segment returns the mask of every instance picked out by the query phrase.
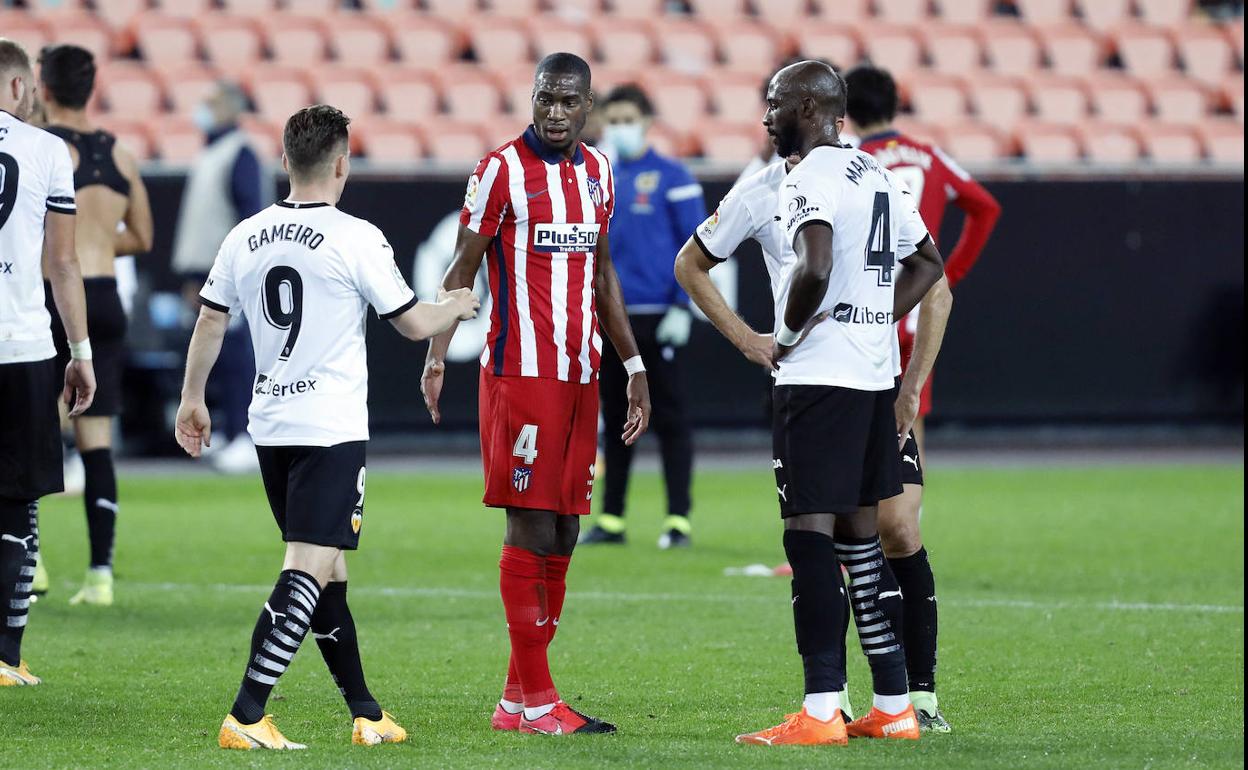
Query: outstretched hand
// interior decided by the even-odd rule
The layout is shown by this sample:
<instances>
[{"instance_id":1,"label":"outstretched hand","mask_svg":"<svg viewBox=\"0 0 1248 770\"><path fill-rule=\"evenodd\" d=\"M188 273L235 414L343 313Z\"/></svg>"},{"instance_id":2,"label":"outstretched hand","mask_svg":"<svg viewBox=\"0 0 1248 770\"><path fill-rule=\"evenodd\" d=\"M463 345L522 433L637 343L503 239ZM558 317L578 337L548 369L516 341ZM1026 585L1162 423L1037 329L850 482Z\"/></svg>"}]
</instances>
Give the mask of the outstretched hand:
<instances>
[{"instance_id":1,"label":"outstretched hand","mask_svg":"<svg viewBox=\"0 0 1248 770\"><path fill-rule=\"evenodd\" d=\"M646 372L640 372L630 376L628 381L627 388L628 407L627 418L621 438L626 446L632 446L647 430L651 413L651 406Z\"/></svg>"},{"instance_id":2,"label":"outstretched hand","mask_svg":"<svg viewBox=\"0 0 1248 770\"><path fill-rule=\"evenodd\" d=\"M211 419L208 410L202 401L194 402L183 401L179 407L175 421L175 437L178 443L191 457L196 458L201 456L203 447L211 447Z\"/></svg>"}]
</instances>

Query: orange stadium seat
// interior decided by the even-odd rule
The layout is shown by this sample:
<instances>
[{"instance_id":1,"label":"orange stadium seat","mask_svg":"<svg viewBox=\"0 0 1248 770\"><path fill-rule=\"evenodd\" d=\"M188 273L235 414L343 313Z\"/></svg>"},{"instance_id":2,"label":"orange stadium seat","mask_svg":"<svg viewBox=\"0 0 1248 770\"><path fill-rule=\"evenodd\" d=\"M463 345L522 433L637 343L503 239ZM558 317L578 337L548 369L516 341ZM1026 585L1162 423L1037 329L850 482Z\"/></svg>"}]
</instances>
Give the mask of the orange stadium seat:
<instances>
[{"instance_id":1,"label":"orange stadium seat","mask_svg":"<svg viewBox=\"0 0 1248 770\"><path fill-rule=\"evenodd\" d=\"M45 18L63 15L73 15L85 10L87 4L82 0L27 0L24 5L28 13L34 16Z\"/></svg>"},{"instance_id":2,"label":"orange stadium seat","mask_svg":"<svg viewBox=\"0 0 1248 770\"><path fill-rule=\"evenodd\" d=\"M999 129L1009 129L1027 117L1029 104L1027 94L1020 79L1011 76L989 75L981 75L967 81L967 90L976 115L980 121Z\"/></svg>"},{"instance_id":3,"label":"orange stadium seat","mask_svg":"<svg viewBox=\"0 0 1248 770\"><path fill-rule=\"evenodd\" d=\"M601 66L593 66L592 75L594 91L601 98L614 86L632 83L639 83L641 78L638 70L629 68L620 68Z\"/></svg>"},{"instance_id":4,"label":"orange stadium seat","mask_svg":"<svg viewBox=\"0 0 1248 770\"><path fill-rule=\"evenodd\" d=\"M1081 146L1073 130L1069 127L1064 125L1041 123L1026 123L1016 129L1015 136L1023 155L1031 162L1044 164L1049 163L1073 163L1079 161L1081 154Z\"/></svg>"},{"instance_id":5,"label":"orange stadium seat","mask_svg":"<svg viewBox=\"0 0 1248 770\"><path fill-rule=\"evenodd\" d=\"M1149 105L1147 96L1139 82L1131 77L1114 73L1102 73L1091 76L1086 80L1088 91L1091 97L1096 117L1102 121L1129 124L1145 119L1149 111Z\"/></svg>"},{"instance_id":6,"label":"orange stadium seat","mask_svg":"<svg viewBox=\"0 0 1248 770\"><path fill-rule=\"evenodd\" d=\"M725 63L721 69L760 74L769 73L778 61L783 59L786 52L783 46L783 37L767 26L753 21L746 21L729 24L715 25L714 32Z\"/></svg>"},{"instance_id":7,"label":"orange stadium seat","mask_svg":"<svg viewBox=\"0 0 1248 770\"><path fill-rule=\"evenodd\" d=\"M139 63L118 60L110 62L100 68L96 78L97 92L107 109L112 115L133 120L143 120L164 110L164 87L148 68Z\"/></svg>"},{"instance_id":8,"label":"orange stadium seat","mask_svg":"<svg viewBox=\"0 0 1248 770\"><path fill-rule=\"evenodd\" d=\"M822 21L837 23L858 23L871 18L871 7L870 0L813 0L816 11L815 16ZM770 17L770 13L766 14Z\"/></svg>"},{"instance_id":9,"label":"orange stadium seat","mask_svg":"<svg viewBox=\"0 0 1248 770\"><path fill-rule=\"evenodd\" d=\"M734 163L743 166L758 153L760 130L711 122L707 122L699 126L698 137L702 155L709 160Z\"/></svg>"},{"instance_id":10,"label":"orange stadium seat","mask_svg":"<svg viewBox=\"0 0 1248 770\"><path fill-rule=\"evenodd\" d=\"M1019 11L1025 23L1032 24L1051 24L1068 22L1072 14L1072 7L1071 0L1014 0L1014 4Z\"/></svg>"},{"instance_id":11,"label":"orange stadium seat","mask_svg":"<svg viewBox=\"0 0 1248 770\"><path fill-rule=\"evenodd\" d=\"M174 113L181 116L189 117L197 105L206 99L215 89L221 75L209 67L196 63L191 63L175 67L152 69L153 73L164 82L165 92Z\"/></svg>"},{"instance_id":12,"label":"orange stadium seat","mask_svg":"<svg viewBox=\"0 0 1248 770\"><path fill-rule=\"evenodd\" d=\"M202 14L213 11L215 7L213 0L154 0L153 5L162 13L168 16L176 16L186 18L194 18Z\"/></svg>"},{"instance_id":13,"label":"orange stadium seat","mask_svg":"<svg viewBox=\"0 0 1248 770\"><path fill-rule=\"evenodd\" d=\"M1146 22L1153 25L1170 26L1176 25L1186 20L1191 16L1193 4L1192 0L1134 0L1141 15Z\"/></svg>"},{"instance_id":14,"label":"orange stadium seat","mask_svg":"<svg viewBox=\"0 0 1248 770\"><path fill-rule=\"evenodd\" d=\"M1099 36L1079 25L1066 24L1054 26L1036 28L1050 68L1054 73L1064 75L1084 75L1097 69L1103 61L1105 54L1105 44Z\"/></svg>"},{"instance_id":15,"label":"orange stadium seat","mask_svg":"<svg viewBox=\"0 0 1248 770\"><path fill-rule=\"evenodd\" d=\"M1090 121L1075 127L1089 161L1100 163L1124 165L1134 163L1140 159L1142 151L1141 144L1135 131L1126 126Z\"/></svg>"},{"instance_id":16,"label":"orange stadium seat","mask_svg":"<svg viewBox=\"0 0 1248 770\"><path fill-rule=\"evenodd\" d=\"M761 120L766 107L762 95L762 78L749 75L725 73L709 76L705 81L706 89L709 93L715 110L715 115L720 124L751 127L757 134L761 129Z\"/></svg>"},{"instance_id":17,"label":"orange stadium seat","mask_svg":"<svg viewBox=\"0 0 1248 770\"><path fill-rule=\"evenodd\" d=\"M398 14L387 19L387 24L391 29L396 49L400 59L407 65L437 67L458 59L465 47L464 37L459 28L442 21L415 14Z\"/></svg>"},{"instance_id":18,"label":"orange stadium seat","mask_svg":"<svg viewBox=\"0 0 1248 770\"><path fill-rule=\"evenodd\" d=\"M559 51L568 51L574 53L591 62L593 61L593 44L589 29L585 24L558 20L547 17L539 17L528 23L528 32L534 54L539 59L548 54Z\"/></svg>"},{"instance_id":19,"label":"orange stadium seat","mask_svg":"<svg viewBox=\"0 0 1248 770\"><path fill-rule=\"evenodd\" d=\"M498 68L514 66L521 66L532 59L530 42L526 29L512 20L482 17L466 27L468 38L477 60L490 67Z\"/></svg>"},{"instance_id":20,"label":"orange stadium seat","mask_svg":"<svg viewBox=\"0 0 1248 770\"><path fill-rule=\"evenodd\" d=\"M31 16L22 11L0 9L0 30L3 30L3 36L10 38L22 46L33 57L45 45L51 41L51 36L46 26L42 21Z\"/></svg>"},{"instance_id":21,"label":"orange stadium seat","mask_svg":"<svg viewBox=\"0 0 1248 770\"><path fill-rule=\"evenodd\" d=\"M978 24L987 20L995 3L994 0L935 0L941 19L948 23L965 24Z\"/></svg>"},{"instance_id":22,"label":"orange stadium seat","mask_svg":"<svg viewBox=\"0 0 1248 770\"><path fill-rule=\"evenodd\" d=\"M279 0L279 8L282 13L289 15L293 15L317 17L326 17L338 11L345 3L341 0Z\"/></svg>"},{"instance_id":23,"label":"orange stadium seat","mask_svg":"<svg viewBox=\"0 0 1248 770\"><path fill-rule=\"evenodd\" d=\"M739 20L747 16L747 5L746 0L689 0L689 5L694 15L708 21L723 21L730 22Z\"/></svg>"},{"instance_id":24,"label":"orange stadium seat","mask_svg":"<svg viewBox=\"0 0 1248 770\"><path fill-rule=\"evenodd\" d=\"M80 46L88 50L99 60L108 59L114 48L113 43L115 35L108 25L94 16L86 13L74 13L57 17L49 22L53 42ZM38 51L31 51L32 56L37 56Z\"/></svg>"},{"instance_id":25,"label":"orange stadium seat","mask_svg":"<svg viewBox=\"0 0 1248 770\"><path fill-rule=\"evenodd\" d=\"M649 95L655 107L657 117L670 126L687 130L699 124L709 113L709 101L705 89L700 81L694 78L677 76L662 69L645 76L641 84Z\"/></svg>"},{"instance_id":26,"label":"orange stadium seat","mask_svg":"<svg viewBox=\"0 0 1248 770\"><path fill-rule=\"evenodd\" d=\"M1212 162L1244 164L1244 129L1242 123L1228 119L1208 120L1196 127L1206 155Z\"/></svg>"},{"instance_id":27,"label":"orange stadium seat","mask_svg":"<svg viewBox=\"0 0 1248 770\"><path fill-rule=\"evenodd\" d=\"M482 3L478 0L419 0L418 8L423 6L423 10L436 16L448 18L462 19L466 17L474 17L482 13Z\"/></svg>"},{"instance_id":28,"label":"orange stadium seat","mask_svg":"<svg viewBox=\"0 0 1248 770\"><path fill-rule=\"evenodd\" d=\"M920 33L924 40L924 46L933 67L936 71L946 74L967 74L981 69L984 59L984 55L979 38L973 27L936 24L927 24L920 27Z\"/></svg>"},{"instance_id":29,"label":"orange stadium seat","mask_svg":"<svg viewBox=\"0 0 1248 770\"><path fill-rule=\"evenodd\" d=\"M219 0L224 11L235 16L243 16L253 18L269 15L278 10L278 0Z\"/></svg>"},{"instance_id":30,"label":"orange stadium seat","mask_svg":"<svg viewBox=\"0 0 1248 770\"><path fill-rule=\"evenodd\" d=\"M876 66L882 67L894 73L910 72L919 68L921 61L921 50L918 38L912 28L885 24L864 26L861 33L865 54Z\"/></svg>"},{"instance_id":31,"label":"orange stadium seat","mask_svg":"<svg viewBox=\"0 0 1248 770\"><path fill-rule=\"evenodd\" d=\"M648 22L607 19L599 19L590 23L589 28L601 61L610 67L646 67L654 61L656 48L654 32Z\"/></svg>"},{"instance_id":32,"label":"orange stadium seat","mask_svg":"<svg viewBox=\"0 0 1248 770\"><path fill-rule=\"evenodd\" d=\"M581 23L598 16L604 12L601 0L550 0L547 4L551 12L555 17L567 21Z\"/></svg>"},{"instance_id":33,"label":"orange stadium seat","mask_svg":"<svg viewBox=\"0 0 1248 770\"><path fill-rule=\"evenodd\" d=\"M381 20L366 14L343 13L332 16L329 22L330 47L335 59L340 63L352 66L375 66L389 61L391 53L391 40L386 26Z\"/></svg>"},{"instance_id":34,"label":"orange stadium seat","mask_svg":"<svg viewBox=\"0 0 1248 770\"><path fill-rule=\"evenodd\" d=\"M492 75L473 65L447 65L433 73L438 80L440 94L449 114L456 120L480 124L492 120L502 112L502 98L498 82Z\"/></svg>"},{"instance_id":35,"label":"orange stadium seat","mask_svg":"<svg viewBox=\"0 0 1248 770\"><path fill-rule=\"evenodd\" d=\"M849 68L861 59L861 45L859 35L853 26L848 24L812 22L802 24L795 32L796 41L801 55L808 57L823 58L842 68Z\"/></svg>"},{"instance_id":36,"label":"orange stadium seat","mask_svg":"<svg viewBox=\"0 0 1248 770\"><path fill-rule=\"evenodd\" d=\"M920 141L940 145L941 131L936 127L913 118L905 116L898 116L894 123L894 127L901 133L914 138Z\"/></svg>"},{"instance_id":37,"label":"orange stadium seat","mask_svg":"<svg viewBox=\"0 0 1248 770\"><path fill-rule=\"evenodd\" d=\"M489 146L484 132L475 124L454 125L454 124L435 124L431 129L424 132L425 143L432 158L436 160L465 164L475 163L493 148Z\"/></svg>"},{"instance_id":38,"label":"orange stadium seat","mask_svg":"<svg viewBox=\"0 0 1248 770\"><path fill-rule=\"evenodd\" d=\"M906 92L914 117L927 123L938 124L954 121L961 122L967 118L968 106L965 88L961 80L956 77L935 73L917 72L911 75L899 77L902 89Z\"/></svg>"},{"instance_id":39,"label":"orange stadium seat","mask_svg":"<svg viewBox=\"0 0 1248 770\"><path fill-rule=\"evenodd\" d=\"M1175 76L1157 79L1151 78L1145 79L1143 83L1158 119L1168 123L1196 124L1202 122L1209 114L1212 102L1210 93L1202 83L1186 78Z\"/></svg>"},{"instance_id":40,"label":"orange stadium seat","mask_svg":"<svg viewBox=\"0 0 1248 770\"><path fill-rule=\"evenodd\" d=\"M360 148L370 162L393 163L410 163L423 159L424 153L419 133L411 124L375 119L351 124L352 137L358 139Z\"/></svg>"},{"instance_id":41,"label":"orange stadium seat","mask_svg":"<svg viewBox=\"0 0 1248 770\"><path fill-rule=\"evenodd\" d=\"M714 67L716 60L716 44L708 25L695 21L665 21L659 28L658 44L664 63L669 69L683 73L702 74Z\"/></svg>"},{"instance_id":42,"label":"orange stadium seat","mask_svg":"<svg viewBox=\"0 0 1248 770\"><path fill-rule=\"evenodd\" d=\"M133 26L136 42L143 58L151 65L161 67L186 63L197 59L198 51L197 39L192 25L188 20L151 13L144 13L134 19Z\"/></svg>"},{"instance_id":43,"label":"orange stadium seat","mask_svg":"<svg viewBox=\"0 0 1248 770\"><path fill-rule=\"evenodd\" d=\"M314 84L317 101L335 106L352 118L367 118L378 112L378 101L375 77L366 69L343 67L323 67L317 69L314 75Z\"/></svg>"},{"instance_id":44,"label":"orange stadium seat","mask_svg":"<svg viewBox=\"0 0 1248 770\"><path fill-rule=\"evenodd\" d=\"M1040 76L1023 81L1030 93L1030 98L1038 120L1053 123L1069 123L1082 121L1088 116L1090 104L1087 88L1082 80L1066 76Z\"/></svg>"},{"instance_id":45,"label":"orange stadium seat","mask_svg":"<svg viewBox=\"0 0 1248 770\"><path fill-rule=\"evenodd\" d=\"M240 121L240 126L247 135L253 149L262 161L279 161L282 154L282 130L286 118L282 118L281 122L276 124L268 122L255 116L245 115Z\"/></svg>"},{"instance_id":46,"label":"orange stadium seat","mask_svg":"<svg viewBox=\"0 0 1248 770\"><path fill-rule=\"evenodd\" d=\"M1200 162L1203 156L1203 147L1195 129L1189 126L1184 126L1159 123L1145 123L1138 127L1139 135L1149 158L1158 163L1171 163L1190 164Z\"/></svg>"},{"instance_id":47,"label":"orange stadium seat","mask_svg":"<svg viewBox=\"0 0 1248 770\"><path fill-rule=\"evenodd\" d=\"M313 103L313 96L306 71L298 68L276 65L260 65L245 72L246 85L259 117L264 120L281 125L296 111Z\"/></svg>"},{"instance_id":48,"label":"orange stadium seat","mask_svg":"<svg viewBox=\"0 0 1248 770\"><path fill-rule=\"evenodd\" d=\"M94 7L95 15L115 30L123 29L140 13L148 9L148 0L95 0Z\"/></svg>"},{"instance_id":49,"label":"orange stadium seat","mask_svg":"<svg viewBox=\"0 0 1248 770\"><path fill-rule=\"evenodd\" d=\"M780 28L787 28L805 22L819 13L813 0L766 0L765 12L759 14L768 22ZM833 5L840 8L852 7L856 5L865 6L865 1L844 0ZM753 7L758 8L757 1Z\"/></svg>"},{"instance_id":50,"label":"orange stadium seat","mask_svg":"<svg viewBox=\"0 0 1248 770\"><path fill-rule=\"evenodd\" d=\"M1236 73L1227 77L1220 86L1222 96L1227 106L1238 118L1242 122L1244 118L1244 100L1245 86L1243 73Z\"/></svg>"},{"instance_id":51,"label":"orange stadium seat","mask_svg":"<svg viewBox=\"0 0 1248 770\"><path fill-rule=\"evenodd\" d=\"M999 74L1014 75L1030 74L1041 66L1041 50L1040 43L1033 31L1026 25L1011 21L994 22L982 24L979 30L990 68Z\"/></svg>"},{"instance_id":52,"label":"orange stadium seat","mask_svg":"<svg viewBox=\"0 0 1248 770\"><path fill-rule=\"evenodd\" d=\"M189 119L179 116L164 116L152 123L152 137L156 156L163 162L168 164L187 165L194 161L204 146L204 136L200 131Z\"/></svg>"},{"instance_id":53,"label":"orange stadium seat","mask_svg":"<svg viewBox=\"0 0 1248 770\"><path fill-rule=\"evenodd\" d=\"M942 139L939 146L958 161L970 164L995 162L1007 157L1012 153L1009 144L995 127L977 123L965 123L951 126L942 131Z\"/></svg>"},{"instance_id":54,"label":"orange stadium seat","mask_svg":"<svg viewBox=\"0 0 1248 770\"><path fill-rule=\"evenodd\" d=\"M1230 43L1224 33L1216 27L1203 24L1176 27L1172 29L1172 36L1185 71L1189 76L1210 84L1218 83L1235 68L1235 56Z\"/></svg>"},{"instance_id":55,"label":"orange stadium seat","mask_svg":"<svg viewBox=\"0 0 1248 770\"><path fill-rule=\"evenodd\" d=\"M663 14L666 0L606 0L605 8L608 14L615 17L641 19L652 19Z\"/></svg>"},{"instance_id":56,"label":"orange stadium seat","mask_svg":"<svg viewBox=\"0 0 1248 770\"><path fill-rule=\"evenodd\" d=\"M208 60L231 71L238 71L252 66L263 58L264 50L260 30L253 19L221 13L204 14L195 21L200 42Z\"/></svg>"},{"instance_id":57,"label":"orange stadium seat","mask_svg":"<svg viewBox=\"0 0 1248 770\"><path fill-rule=\"evenodd\" d=\"M684 133L662 122L656 122L652 126L647 138L652 147L661 154L669 156L684 156L696 151L696 142L692 140Z\"/></svg>"},{"instance_id":58,"label":"orange stadium seat","mask_svg":"<svg viewBox=\"0 0 1248 770\"><path fill-rule=\"evenodd\" d=\"M1110 35L1127 70L1137 76L1150 76L1169 73L1173 70L1175 62L1174 49L1169 38L1162 29L1141 25L1128 25L1111 30Z\"/></svg>"},{"instance_id":59,"label":"orange stadium seat","mask_svg":"<svg viewBox=\"0 0 1248 770\"><path fill-rule=\"evenodd\" d=\"M1131 0L1076 0L1076 5L1084 24L1095 29L1102 30L1129 23L1132 19L1131 8Z\"/></svg>"},{"instance_id":60,"label":"orange stadium seat","mask_svg":"<svg viewBox=\"0 0 1248 770\"><path fill-rule=\"evenodd\" d=\"M912 24L925 21L929 11L929 0L874 0L876 15L882 20L890 23L903 24Z\"/></svg>"},{"instance_id":61,"label":"orange stadium seat","mask_svg":"<svg viewBox=\"0 0 1248 770\"><path fill-rule=\"evenodd\" d=\"M500 77L503 82L503 93L506 113L526 120L530 118L532 113L532 96L534 84L532 73L516 68L504 73L500 71ZM598 108L601 110L606 92L598 81L597 73L593 73L594 83L593 87L598 99Z\"/></svg>"},{"instance_id":62,"label":"orange stadium seat","mask_svg":"<svg viewBox=\"0 0 1248 770\"><path fill-rule=\"evenodd\" d=\"M318 19L277 13L259 19L260 26L273 61L282 65L303 67L320 64L327 58L328 42L324 24Z\"/></svg>"},{"instance_id":63,"label":"orange stadium seat","mask_svg":"<svg viewBox=\"0 0 1248 770\"><path fill-rule=\"evenodd\" d=\"M427 71L407 68L395 67L379 71L378 80L378 91L386 116L394 120L416 123L431 119L439 113L440 101L436 83Z\"/></svg>"},{"instance_id":64,"label":"orange stadium seat","mask_svg":"<svg viewBox=\"0 0 1248 770\"><path fill-rule=\"evenodd\" d=\"M485 5L488 13L497 18L528 19L540 13L543 9L541 0L486 0Z\"/></svg>"},{"instance_id":65,"label":"orange stadium seat","mask_svg":"<svg viewBox=\"0 0 1248 770\"><path fill-rule=\"evenodd\" d=\"M145 123L141 121L103 116L99 116L97 122L101 128L115 135L119 145L128 151L141 161L148 160L154 156L154 148L151 136Z\"/></svg>"}]
</instances>

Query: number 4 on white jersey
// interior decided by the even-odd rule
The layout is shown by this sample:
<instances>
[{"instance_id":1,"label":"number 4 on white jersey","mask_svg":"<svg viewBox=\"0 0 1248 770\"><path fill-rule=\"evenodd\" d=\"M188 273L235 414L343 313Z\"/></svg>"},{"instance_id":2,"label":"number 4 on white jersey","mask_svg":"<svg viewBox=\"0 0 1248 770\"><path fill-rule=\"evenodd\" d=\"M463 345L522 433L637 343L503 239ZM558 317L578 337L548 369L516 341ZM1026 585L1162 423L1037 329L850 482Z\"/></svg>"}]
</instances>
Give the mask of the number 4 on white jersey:
<instances>
[{"instance_id":1,"label":"number 4 on white jersey","mask_svg":"<svg viewBox=\"0 0 1248 770\"><path fill-rule=\"evenodd\" d=\"M521 429L513 447L513 456L522 458L525 464L532 465L538 455L537 444L538 426L531 424L524 424Z\"/></svg>"}]
</instances>

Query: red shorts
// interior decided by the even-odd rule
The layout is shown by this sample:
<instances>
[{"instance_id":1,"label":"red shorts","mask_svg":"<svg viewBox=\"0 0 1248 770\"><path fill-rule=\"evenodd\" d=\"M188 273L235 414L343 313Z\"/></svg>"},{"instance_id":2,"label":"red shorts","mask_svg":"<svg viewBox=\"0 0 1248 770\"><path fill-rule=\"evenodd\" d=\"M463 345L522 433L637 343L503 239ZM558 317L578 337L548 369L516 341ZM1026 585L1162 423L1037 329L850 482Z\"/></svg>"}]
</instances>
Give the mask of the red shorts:
<instances>
[{"instance_id":1,"label":"red shorts","mask_svg":"<svg viewBox=\"0 0 1248 770\"><path fill-rule=\"evenodd\" d=\"M898 324L898 335L900 348L901 362L903 373L908 366L913 350L915 338L906 328L906 322L904 318L902 323ZM934 375L930 374L921 391L918 418L924 418L929 415L932 409L932 380Z\"/></svg>"},{"instance_id":2,"label":"red shorts","mask_svg":"<svg viewBox=\"0 0 1248 770\"><path fill-rule=\"evenodd\" d=\"M554 511L560 514L589 515L595 468L599 401L597 381L585 384L542 378L491 375L483 369L480 376L479 425L485 485L484 504L491 507L510 507Z\"/></svg>"}]
</instances>

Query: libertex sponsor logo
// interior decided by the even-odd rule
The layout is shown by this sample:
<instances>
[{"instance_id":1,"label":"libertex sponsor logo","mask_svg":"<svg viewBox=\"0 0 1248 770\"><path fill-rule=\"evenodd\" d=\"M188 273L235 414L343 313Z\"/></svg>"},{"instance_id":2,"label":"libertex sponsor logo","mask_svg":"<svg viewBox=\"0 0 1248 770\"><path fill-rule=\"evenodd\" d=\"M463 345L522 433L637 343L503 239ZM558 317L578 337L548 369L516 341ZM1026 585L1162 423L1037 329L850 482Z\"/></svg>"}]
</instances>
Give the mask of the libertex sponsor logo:
<instances>
[{"instance_id":1,"label":"libertex sponsor logo","mask_svg":"<svg viewBox=\"0 0 1248 770\"><path fill-rule=\"evenodd\" d=\"M833 320L845 324L882 325L891 325L893 321L892 311L877 311L867 307L857 306L847 303L839 303L834 308L832 312Z\"/></svg>"},{"instance_id":2,"label":"libertex sponsor logo","mask_svg":"<svg viewBox=\"0 0 1248 770\"><path fill-rule=\"evenodd\" d=\"M533 247L535 251L547 253L568 252L593 252L596 247L600 226L595 223L540 223L534 227Z\"/></svg>"},{"instance_id":3,"label":"libertex sponsor logo","mask_svg":"<svg viewBox=\"0 0 1248 770\"><path fill-rule=\"evenodd\" d=\"M258 375L254 389L254 394L258 396L269 396L280 398L307 393L316 390L317 380L312 378L298 380L288 384L281 384L271 379L264 373Z\"/></svg>"}]
</instances>

